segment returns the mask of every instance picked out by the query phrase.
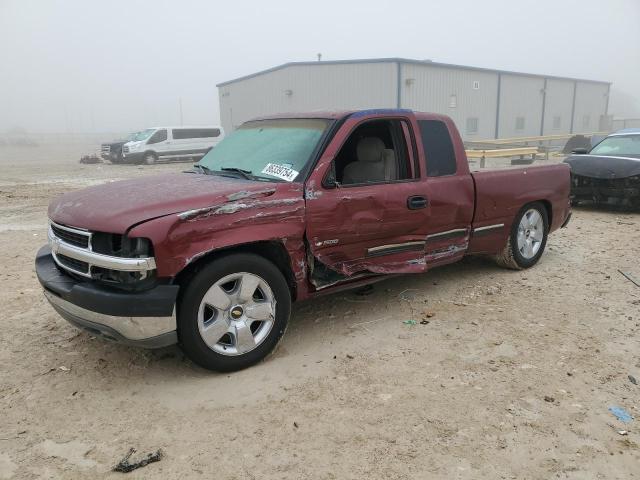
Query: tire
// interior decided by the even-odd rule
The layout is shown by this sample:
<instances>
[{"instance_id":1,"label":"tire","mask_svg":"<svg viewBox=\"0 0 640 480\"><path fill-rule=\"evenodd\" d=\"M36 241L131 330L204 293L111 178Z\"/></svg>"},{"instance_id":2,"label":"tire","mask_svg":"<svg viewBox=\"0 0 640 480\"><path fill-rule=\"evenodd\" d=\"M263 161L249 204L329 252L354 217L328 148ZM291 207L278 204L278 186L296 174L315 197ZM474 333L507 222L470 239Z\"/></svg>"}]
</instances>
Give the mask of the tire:
<instances>
[{"instance_id":1,"label":"tire","mask_svg":"<svg viewBox=\"0 0 640 480\"><path fill-rule=\"evenodd\" d=\"M157 156L155 153L151 152L146 152L144 156L143 163L147 165L151 165L155 164L157 160Z\"/></svg>"},{"instance_id":2,"label":"tire","mask_svg":"<svg viewBox=\"0 0 640 480\"><path fill-rule=\"evenodd\" d=\"M259 255L241 253L218 257L191 277L180 300L178 310L178 334L181 347L187 356L195 363L207 369L222 372L236 371L254 365L272 352L285 332L289 318L291 306L291 294L284 276L274 264Z\"/></svg>"},{"instance_id":3,"label":"tire","mask_svg":"<svg viewBox=\"0 0 640 480\"><path fill-rule=\"evenodd\" d=\"M494 257L499 266L517 270L528 269L538 262L545 249L549 230L547 209L541 202L534 202L523 207L515 217L507 243L502 251Z\"/></svg>"}]
</instances>

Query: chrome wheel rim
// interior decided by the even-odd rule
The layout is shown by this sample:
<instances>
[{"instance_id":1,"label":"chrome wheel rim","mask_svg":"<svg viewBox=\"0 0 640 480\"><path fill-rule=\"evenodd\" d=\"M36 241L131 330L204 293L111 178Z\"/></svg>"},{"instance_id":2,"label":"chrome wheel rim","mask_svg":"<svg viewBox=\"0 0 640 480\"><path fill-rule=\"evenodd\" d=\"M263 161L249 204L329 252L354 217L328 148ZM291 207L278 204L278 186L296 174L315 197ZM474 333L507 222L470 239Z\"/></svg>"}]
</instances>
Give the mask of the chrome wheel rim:
<instances>
[{"instance_id":1,"label":"chrome wheel rim","mask_svg":"<svg viewBox=\"0 0 640 480\"><path fill-rule=\"evenodd\" d=\"M224 355L233 356L245 354L257 348L268 336L274 325L276 303L274 294L265 280L255 274L244 272L227 275L219 280L207 290L201 301L198 312L198 327L201 337L207 346L216 352Z\"/></svg>"},{"instance_id":2,"label":"chrome wheel rim","mask_svg":"<svg viewBox=\"0 0 640 480\"><path fill-rule=\"evenodd\" d=\"M527 260L534 258L537 254L541 247L544 236L544 222L542 216L538 210L534 209L530 209L525 212L520 221L517 233L517 246L520 253Z\"/></svg>"}]
</instances>

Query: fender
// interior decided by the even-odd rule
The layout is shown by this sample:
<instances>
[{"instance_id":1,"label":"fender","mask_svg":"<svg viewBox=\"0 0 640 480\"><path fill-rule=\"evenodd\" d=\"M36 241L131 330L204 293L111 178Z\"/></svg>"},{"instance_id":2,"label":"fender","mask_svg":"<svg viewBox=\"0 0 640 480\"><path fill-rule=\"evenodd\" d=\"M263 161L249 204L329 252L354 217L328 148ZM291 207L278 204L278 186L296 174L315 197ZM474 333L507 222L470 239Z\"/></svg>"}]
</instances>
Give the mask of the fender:
<instances>
[{"instance_id":1,"label":"fender","mask_svg":"<svg viewBox=\"0 0 640 480\"><path fill-rule=\"evenodd\" d=\"M306 292L306 260L304 240L305 224L305 203L301 189L278 197L240 199L226 203L169 215L151 220L133 227L127 234L132 237L145 237L152 240L157 267L158 277L174 277L186 267L203 256L217 250L263 241L279 241L284 245L291 259L291 268L301 293ZM294 197L290 193L298 193Z\"/></svg>"}]
</instances>

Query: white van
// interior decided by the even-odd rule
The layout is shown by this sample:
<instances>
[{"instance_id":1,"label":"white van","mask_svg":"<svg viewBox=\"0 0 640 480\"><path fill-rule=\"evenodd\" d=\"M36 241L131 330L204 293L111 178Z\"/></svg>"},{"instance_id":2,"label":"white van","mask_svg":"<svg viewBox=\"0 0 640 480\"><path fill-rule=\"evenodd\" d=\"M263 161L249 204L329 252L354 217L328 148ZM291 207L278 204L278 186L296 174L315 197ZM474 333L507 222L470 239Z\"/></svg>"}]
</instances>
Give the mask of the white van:
<instances>
[{"instance_id":1,"label":"white van","mask_svg":"<svg viewBox=\"0 0 640 480\"><path fill-rule=\"evenodd\" d=\"M216 126L207 126L189 127L182 126L178 127L158 127L146 129L137 133L132 140L124 144L122 151L123 163L141 163L152 164L158 161L183 160L183 161L199 159L224 138L224 131L222 127Z\"/></svg>"}]
</instances>

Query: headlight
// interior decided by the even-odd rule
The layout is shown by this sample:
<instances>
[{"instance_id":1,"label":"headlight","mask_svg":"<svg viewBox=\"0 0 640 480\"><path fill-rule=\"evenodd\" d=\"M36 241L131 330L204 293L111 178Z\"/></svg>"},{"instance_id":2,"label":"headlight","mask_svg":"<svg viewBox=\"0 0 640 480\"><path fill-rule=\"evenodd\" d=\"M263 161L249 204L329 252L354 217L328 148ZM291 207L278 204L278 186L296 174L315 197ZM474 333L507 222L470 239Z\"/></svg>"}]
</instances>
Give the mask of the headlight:
<instances>
[{"instance_id":1,"label":"headlight","mask_svg":"<svg viewBox=\"0 0 640 480\"><path fill-rule=\"evenodd\" d=\"M124 258L144 258L153 256L153 250L151 241L146 238L130 238L124 235L97 232L92 235L92 250L97 253ZM155 280L155 270L149 271L132 272L113 270L94 266L92 269L93 278L115 286L135 288L141 287Z\"/></svg>"}]
</instances>

